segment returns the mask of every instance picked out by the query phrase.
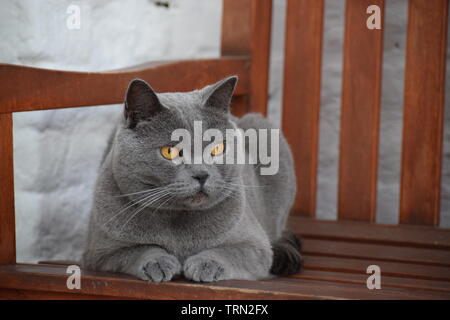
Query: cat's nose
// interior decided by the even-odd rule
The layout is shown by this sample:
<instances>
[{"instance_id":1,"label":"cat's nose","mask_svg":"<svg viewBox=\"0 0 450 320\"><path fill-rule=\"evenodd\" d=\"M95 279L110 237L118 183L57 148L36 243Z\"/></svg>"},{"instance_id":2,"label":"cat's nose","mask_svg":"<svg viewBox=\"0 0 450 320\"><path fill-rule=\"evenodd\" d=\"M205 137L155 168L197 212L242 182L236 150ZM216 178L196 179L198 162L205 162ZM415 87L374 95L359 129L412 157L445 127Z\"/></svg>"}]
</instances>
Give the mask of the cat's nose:
<instances>
[{"instance_id":1,"label":"cat's nose","mask_svg":"<svg viewBox=\"0 0 450 320\"><path fill-rule=\"evenodd\" d=\"M209 176L209 174L207 173L200 173L196 174L192 177L195 179L198 181L199 181L199 182L202 187L205 183Z\"/></svg>"}]
</instances>

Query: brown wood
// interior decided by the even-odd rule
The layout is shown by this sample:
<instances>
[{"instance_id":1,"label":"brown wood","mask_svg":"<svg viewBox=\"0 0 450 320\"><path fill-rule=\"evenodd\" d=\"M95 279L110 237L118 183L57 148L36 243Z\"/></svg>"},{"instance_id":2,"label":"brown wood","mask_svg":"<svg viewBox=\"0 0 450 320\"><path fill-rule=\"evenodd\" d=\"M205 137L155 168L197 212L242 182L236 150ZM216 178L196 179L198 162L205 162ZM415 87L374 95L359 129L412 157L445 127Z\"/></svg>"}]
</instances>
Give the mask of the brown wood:
<instances>
[{"instance_id":1,"label":"brown wood","mask_svg":"<svg viewBox=\"0 0 450 320\"><path fill-rule=\"evenodd\" d=\"M222 55L249 55L250 59L249 110L253 112L258 112L263 114L267 114L268 86L270 44L272 0L244 0L240 1L228 0L223 0L222 32L221 51Z\"/></svg>"},{"instance_id":2,"label":"brown wood","mask_svg":"<svg viewBox=\"0 0 450 320\"><path fill-rule=\"evenodd\" d=\"M400 208L400 223L412 224L439 225L440 199L442 148L444 101L445 91L447 26L448 20L448 0L423 1L417 0L410 0L409 4L407 45L404 98L404 111L402 157Z\"/></svg>"},{"instance_id":3,"label":"brown wood","mask_svg":"<svg viewBox=\"0 0 450 320\"><path fill-rule=\"evenodd\" d=\"M264 281L247 281L233 280L207 284L194 283L183 280L160 284L150 283L124 276L105 273L82 271L81 290L67 290L66 285L67 275L63 266L50 267L46 266L14 265L16 266L0 266L0 288L17 290L21 292L40 291L44 288L47 295L53 296L60 293L64 294L85 295L102 297L111 297L141 299L435 299L450 298L450 293L427 290L405 290L394 288L379 290L368 290L365 285L352 283L340 283L299 279L276 279Z\"/></svg>"},{"instance_id":4,"label":"brown wood","mask_svg":"<svg viewBox=\"0 0 450 320\"><path fill-rule=\"evenodd\" d=\"M66 285L67 275L63 266L50 267L46 266L17 265L0 267L0 288L7 288L23 290L40 290L44 289L48 292L76 293L83 295L96 295L112 297L139 299L258 299L295 299L304 298L305 295L292 292L291 288L282 286L278 288L262 283L252 282L244 288L234 285L237 281L225 281L215 285L204 285L197 283L182 281L159 284L133 279L127 276L115 275L97 272L82 271L81 290L77 291L67 289Z\"/></svg>"},{"instance_id":5,"label":"brown wood","mask_svg":"<svg viewBox=\"0 0 450 320\"><path fill-rule=\"evenodd\" d=\"M362 259L373 259L394 262L401 262L418 264L450 267L450 250L394 246L390 245L372 244L344 241L333 241L307 238L303 240L303 252L307 255L314 255L334 257Z\"/></svg>"},{"instance_id":6,"label":"brown wood","mask_svg":"<svg viewBox=\"0 0 450 320\"><path fill-rule=\"evenodd\" d=\"M95 272L82 270L82 290L79 294L101 297L114 297L140 299L180 299L184 298L211 299L362 299L450 299L450 232L426 226L387 226L348 221L322 221L301 217L290 217L290 229L303 237L305 262L305 271L288 278L278 278L268 281L226 281L204 285L191 283L181 279L166 285L146 284L126 275ZM7 266L0 268L0 288L13 288L17 290L39 290L45 284L46 292L66 292L64 284L66 265L72 262L56 262L52 265L46 261L47 265L25 265ZM373 264L380 266L382 274L382 290L368 290L366 286L367 277L366 268Z\"/></svg>"},{"instance_id":7,"label":"brown wood","mask_svg":"<svg viewBox=\"0 0 450 320\"><path fill-rule=\"evenodd\" d=\"M414 291L408 290L403 290L399 288L381 288L384 290L371 290L367 289L366 283L362 284L344 283L340 283L318 280L308 280L300 278L284 278L284 277L266 281L257 281L258 287L263 287L282 288L282 290L289 290L303 296L303 299L332 299L336 300L353 299L370 299L374 300L381 299L385 300L404 299L450 299L450 293L446 292L435 292L416 288ZM254 283L253 281L226 281L236 287L243 288ZM223 285L222 281L211 285L218 286Z\"/></svg>"},{"instance_id":8,"label":"brown wood","mask_svg":"<svg viewBox=\"0 0 450 320\"><path fill-rule=\"evenodd\" d=\"M305 256L305 269L332 271L355 273L366 273L366 270L369 265L378 265L382 271L382 275L386 275L399 277L420 279L450 282L450 267L433 266L404 263L397 263L384 261L373 259L366 259L368 260L320 256Z\"/></svg>"},{"instance_id":9,"label":"brown wood","mask_svg":"<svg viewBox=\"0 0 450 320\"><path fill-rule=\"evenodd\" d=\"M239 1L231 0L223 0L221 37L221 56L247 55L251 55L251 26L250 22L251 16L251 0L243 0Z\"/></svg>"},{"instance_id":10,"label":"brown wood","mask_svg":"<svg viewBox=\"0 0 450 320\"><path fill-rule=\"evenodd\" d=\"M324 4L323 0L289 0L287 6L284 76L282 123L283 132L291 146L295 161L297 183L298 187L297 194L292 213L311 217L315 216L318 145L318 136L320 104L322 42L323 30L323 16Z\"/></svg>"},{"instance_id":11,"label":"brown wood","mask_svg":"<svg viewBox=\"0 0 450 320\"><path fill-rule=\"evenodd\" d=\"M238 117L242 117L244 115L249 112L248 96L247 95L243 95L241 96L234 96L231 103L231 110L232 114Z\"/></svg>"},{"instance_id":12,"label":"brown wood","mask_svg":"<svg viewBox=\"0 0 450 320\"><path fill-rule=\"evenodd\" d=\"M382 274L382 279L381 284L382 288L400 288L418 290L427 290L445 292L450 293L450 282L430 280L394 277ZM363 285L366 285L368 274L362 273L348 273L333 271L314 270L308 269L301 272L302 273L291 276L296 279L314 280L327 281L341 283L351 283Z\"/></svg>"},{"instance_id":13,"label":"brown wood","mask_svg":"<svg viewBox=\"0 0 450 320\"><path fill-rule=\"evenodd\" d=\"M251 0L251 54L250 83L250 112L257 112L266 115L267 113L267 108L269 81L269 69L270 51L271 29L272 5L272 0Z\"/></svg>"},{"instance_id":14,"label":"brown wood","mask_svg":"<svg viewBox=\"0 0 450 320\"><path fill-rule=\"evenodd\" d=\"M304 287L307 291L313 293L316 289L317 291L316 295L323 299L346 300L411 300L435 300L450 299L450 293L445 291L440 291L416 288L412 291L410 287L406 288L386 286L381 285L381 290L370 290L368 289L365 281L357 283L341 282L322 280L317 280L289 277L291 278L280 278L275 280L277 284L281 284L285 282L289 282L296 286ZM312 298L319 299L314 296L311 294Z\"/></svg>"},{"instance_id":15,"label":"brown wood","mask_svg":"<svg viewBox=\"0 0 450 320\"><path fill-rule=\"evenodd\" d=\"M368 275L365 273L350 273L334 271L329 271L306 269L300 273L287 278L277 278L270 281L275 288L278 282L290 281L290 278L300 279L325 281L343 283L362 284L365 286ZM428 280L412 278L404 278L389 276L383 274L382 279L383 287L402 288L407 288L417 290L426 290L446 292L450 292L450 282L445 282L433 280ZM48 262L47 266L51 272L62 273L60 266L53 264L56 262ZM244 289L247 281L242 281L236 282L232 281L233 285ZM101 275L109 275L113 277L125 278L127 279L132 278L127 276L103 273ZM231 281L226 281L210 285L222 286L223 283L226 287ZM57 264L66 266L74 263L59 261Z\"/></svg>"},{"instance_id":16,"label":"brown wood","mask_svg":"<svg viewBox=\"0 0 450 320\"><path fill-rule=\"evenodd\" d=\"M238 74L239 80L235 95L244 95L248 93L248 60L244 57L184 61L153 64L142 69L134 68L128 68L121 71L103 72L77 72L50 70L20 66L0 64L0 113L49 109L122 103L126 89L130 80L134 78L141 78L147 81L156 90L161 92L168 91L187 91L202 87L229 75Z\"/></svg>"},{"instance_id":17,"label":"brown wood","mask_svg":"<svg viewBox=\"0 0 450 320\"><path fill-rule=\"evenodd\" d=\"M384 0L346 0L343 79L340 139L339 175L338 208L338 219L345 219L371 221L375 221L376 190L378 155L379 126L381 91L381 77L383 46L383 30L369 30L366 26L366 21L369 16L366 12L367 7L371 5L378 5L381 9L381 17L384 18Z\"/></svg>"},{"instance_id":18,"label":"brown wood","mask_svg":"<svg viewBox=\"0 0 450 320\"><path fill-rule=\"evenodd\" d=\"M390 245L450 250L450 230L423 226L408 226L404 225L400 226L392 225L370 224L362 222L344 221L323 221L300 217L291 217L289 221L289 228L299 235L303 238L322 239L341 241L346 241L360 243L385 244Z\"/></svg>"},{"instance_id":19,"label":"brown wood","mask_svg":"<svg viewBox=\"0 0 450 320\"><path fill-rule=\"evenodd\" d=\"M16 262L15 241L15 222L14 199L14 182L13 159L13 122L11 113L0 114L0 265L5 264L11 264Z\"/></svg>"},{"instance_id":20,"label":"brown wood","mask_svg":"<svg viewBox=\"0 0 450 320\"><path fill-rule=\"evenodd\" d=\"M102 300L117 299L117 297L104 296L92 295L80 295L75 292L71 293L55 292L51 292L39 290L30 290L8 289L4 289L0 288L0 300L97 300L101 299ZM124 297L120 299L125 299Z\"/></svg>"}]
</instances>

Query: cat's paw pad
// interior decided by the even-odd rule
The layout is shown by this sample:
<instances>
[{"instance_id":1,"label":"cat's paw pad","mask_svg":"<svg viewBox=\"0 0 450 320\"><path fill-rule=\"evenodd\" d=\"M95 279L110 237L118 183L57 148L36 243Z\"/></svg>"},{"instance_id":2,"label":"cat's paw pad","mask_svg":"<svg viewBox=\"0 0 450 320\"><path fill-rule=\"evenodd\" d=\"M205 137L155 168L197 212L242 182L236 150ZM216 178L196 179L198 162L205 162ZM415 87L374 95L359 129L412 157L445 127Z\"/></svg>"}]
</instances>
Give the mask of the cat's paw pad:
<instances>
[{"instance_id":1,"label":"cat's paw pad","mask_svg":"<svg viewBox=\"0 0 450 320\"><path fill-rule=\"evenodd\" d=\"M158 257L152 258L143 265L142 271L146 279L153 282L160 282L169 281L177 274L181 273L181 266L178 260L175 256L169 255L163 255Z\"/></svg>"},{"instance_id":2,"label":"cat's paw pad","mask_svg":"<svg viewBox=\"0 0 450 320\"><path fill-rule=\"evenodd\" d=\"M194 256L187 259L184 265L184 276L189 279L199 282L210 282L217 281L225 279L225 269L223 265L219 262L213 259L198 256Z\"/></svg>"}]
</instances>

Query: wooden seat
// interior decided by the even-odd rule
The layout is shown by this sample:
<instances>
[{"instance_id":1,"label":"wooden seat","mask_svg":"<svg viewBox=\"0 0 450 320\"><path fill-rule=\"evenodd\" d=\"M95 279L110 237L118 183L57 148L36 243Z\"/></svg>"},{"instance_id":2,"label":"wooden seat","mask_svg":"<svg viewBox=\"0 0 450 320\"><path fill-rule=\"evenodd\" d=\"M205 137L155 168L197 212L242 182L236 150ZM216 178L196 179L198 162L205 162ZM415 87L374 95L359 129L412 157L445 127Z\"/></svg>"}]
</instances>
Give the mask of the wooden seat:
<instances>
[{"instance_id":1,"label":"wooden seat","mask_svg":"<svg viewBox=\"0 0 450 320\"><path fill-rule=\"evenodd\" d=\"M319 221L306 218L295 217L290 220L291 229L303 237L305 260L304 271L293 276L261 281L224 281L211 284L199 284L180 279L174 282L156 284L144 282L125 275L82 271L81 290L69 290L66 286L67 275L66 268L69 262L44 262L39 265L28 265L24 264L0 266L0 293L6 296L16 298L90 298L183 299L450 299L450 231L444 231L426 227L396 227L354 222L341 222ZM369 290L365 284L369 275L365 271L369 265L379 265L382 275L381 282L382 290Z\"/></svg>"},{"instance_id":2,"label":"wooden seat","mask_svg":"<svg viewBox=\"0 0 450 320\"><path fill-rule=\"evenodd\" d=\"M368 5L379 5L384 16L384 0L346 0L345 34L339 165L338 221L323 221L315 219L323 18L324 0L288 0L283 105L283 130L293 149L299 189L288 227L303 238L305 263L303 272L292 276L259 281L225 281L209 284L192 283L182 279L162 284L147 283L124 275L82 271L81 290L69 290L66 285L66 262L47 262L39 264L16 264L13 169L12 112L121 103L128 82L137 76L146 80L158 91L192 90L232 74L239 74L240 80L233 99L232 111L238 115L251 111L266 113L272 0L224 0L222 28L222 57L214 59L153 63L105 73L68 72L0 64L0 298L53 298L223 299L450 299L450 230L438 229L440 209L445 67L448 14L448 0L409 0L407 43L400 199L400 226L375 224L381 89L381 71L383 51L383 30L365 29ZM377 266L381 274L381 289L368 289L368 266Z\"/></svg>"}]
</instances>

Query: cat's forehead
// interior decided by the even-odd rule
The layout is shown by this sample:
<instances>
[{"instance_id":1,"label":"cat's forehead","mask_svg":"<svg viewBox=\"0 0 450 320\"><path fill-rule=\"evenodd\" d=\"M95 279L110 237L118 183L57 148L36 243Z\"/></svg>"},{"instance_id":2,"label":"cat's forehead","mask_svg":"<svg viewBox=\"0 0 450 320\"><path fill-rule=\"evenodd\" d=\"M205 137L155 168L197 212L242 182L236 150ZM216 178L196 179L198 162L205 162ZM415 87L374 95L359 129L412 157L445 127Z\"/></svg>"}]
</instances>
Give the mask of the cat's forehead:
<instances>
[{"instance_id":1,"label":"cat's forehead","mask_svg":"<svg viewBox=\"0 0 450 320\"><path fill-rule=\"evenodd\" d=\"M164 106L170 110L173 116L177 117L179 121L189 124L195 120L201 120L199 119L202 115L202 111L201 108L204 104L204 100L201 92L197 90L190 92L160 93L157 94L159 100Z\"/></svg>"},{"instance_id":2,"label":"cat's forehead","mask_svg":"<svg viewBox=\"0 0 450 320\"><path fill-rule=\"evenodd\" d=\"M195 121L202 121L204 126L208 127L216 125L224 124L227 122L226 117L220 116L215 111L205 107L205 98L202 89L189 92L161 93L157 94L159 100L170 112L172 118L171 122L181 124L187 129L191 129Z\"/></svg>"}]
</instances>

